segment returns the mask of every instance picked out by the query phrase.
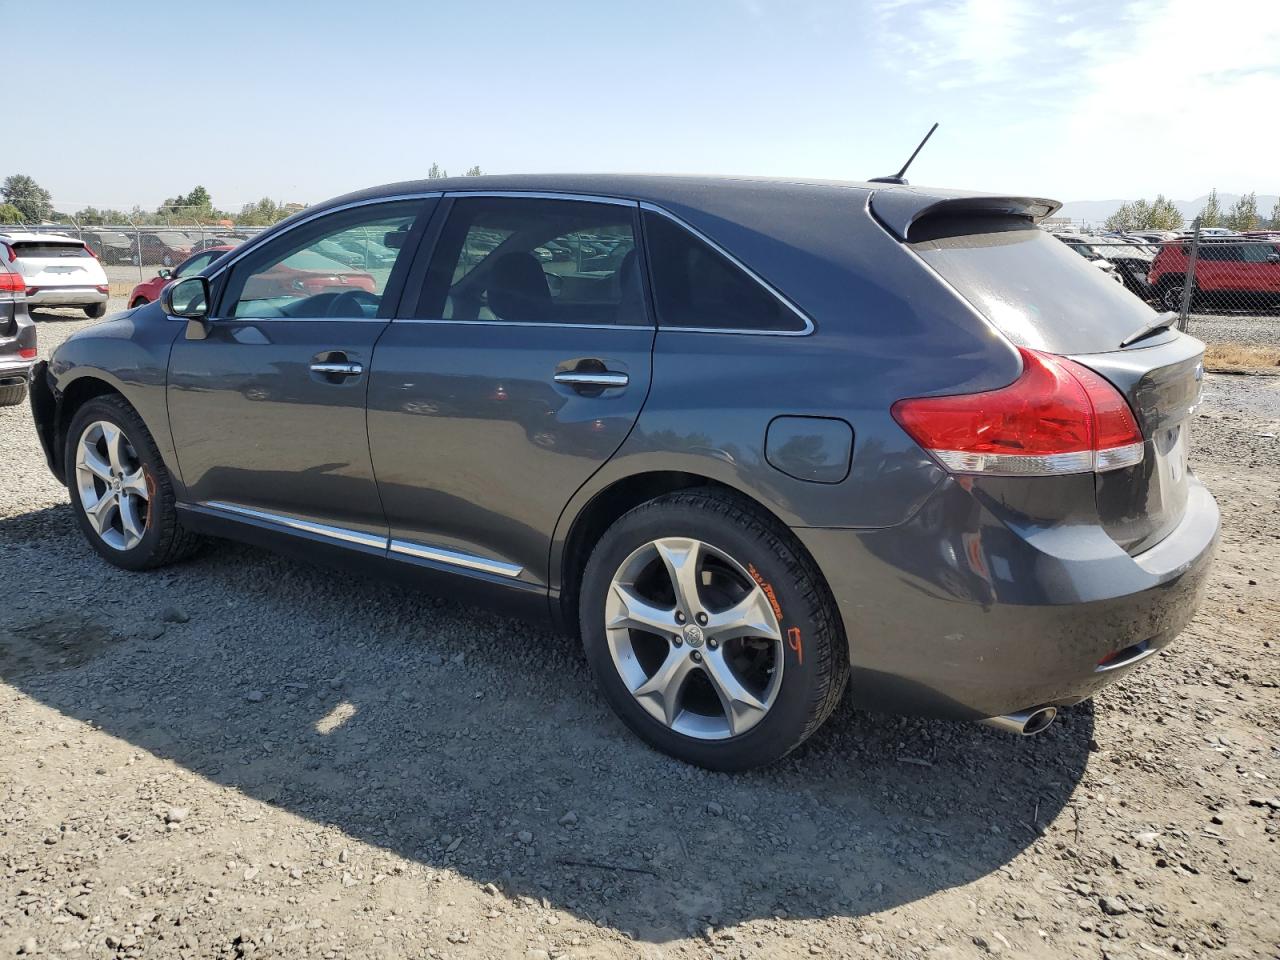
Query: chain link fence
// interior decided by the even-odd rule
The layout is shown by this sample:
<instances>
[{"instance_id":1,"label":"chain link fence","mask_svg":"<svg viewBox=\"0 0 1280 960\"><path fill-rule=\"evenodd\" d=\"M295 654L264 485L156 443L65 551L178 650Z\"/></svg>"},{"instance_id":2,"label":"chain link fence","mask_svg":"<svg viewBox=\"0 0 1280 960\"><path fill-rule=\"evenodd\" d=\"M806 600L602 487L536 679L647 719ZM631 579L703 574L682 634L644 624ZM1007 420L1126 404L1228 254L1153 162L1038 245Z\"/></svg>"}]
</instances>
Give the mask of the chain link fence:
<instances>
[{"instance_id":1,"label":"chain link fence","mask_svg":"<svg viewBox=\"0 0 1280 960\"><path fill-rule=\"evenodd\" d=\"M1280 334L1280 232L1260 231L1244 234L1210 228L1201 229L1197 220L1184 234L1093 235L1071 232L1055 232L1055 236L1157 310L1178 313L1178 327L1208 341L1234 341L1248 343L1273 343Z\"/></svg>"}]
</instances>

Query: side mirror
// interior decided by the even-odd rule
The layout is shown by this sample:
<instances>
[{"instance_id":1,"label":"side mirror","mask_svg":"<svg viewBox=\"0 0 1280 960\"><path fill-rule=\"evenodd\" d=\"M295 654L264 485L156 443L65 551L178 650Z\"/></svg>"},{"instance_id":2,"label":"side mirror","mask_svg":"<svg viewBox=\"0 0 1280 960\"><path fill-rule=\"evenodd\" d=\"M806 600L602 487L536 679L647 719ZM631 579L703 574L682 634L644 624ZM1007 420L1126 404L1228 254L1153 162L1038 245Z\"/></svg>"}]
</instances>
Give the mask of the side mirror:
<instances>
[{"instance_id":1,"label":"side mirror","mask_svg":"<svg viewBox=\"0 0 1280 960\"><path fill-rule=\"evenodd\" d=\"M208 334L210 290L208 280L200 275L181 279L165 287L161 293L162 308L167 315L188 320L187 339L204 339Z\"/></svg>"},{"instance_id":2,"label":"side mirror","mask_svg":"<svg viewBox=\"0 0 1280 960\"><path fill-rule=\"evenodd\" d=\"M1267 262L1273 264L1280 263L1280 254L1272 254L1267 257Z\"/></svg>"},{"instance_id":3,"label":"side mirror","mask_svg":"<svg viewBox=\"0 0 1280 960\"><path fill-rule=\"evenodd\" d=\"M157 276L164 279L170 279L173 275L171 270L168 268L162 268L157 271Z\"/></svg>"}]
</instances>

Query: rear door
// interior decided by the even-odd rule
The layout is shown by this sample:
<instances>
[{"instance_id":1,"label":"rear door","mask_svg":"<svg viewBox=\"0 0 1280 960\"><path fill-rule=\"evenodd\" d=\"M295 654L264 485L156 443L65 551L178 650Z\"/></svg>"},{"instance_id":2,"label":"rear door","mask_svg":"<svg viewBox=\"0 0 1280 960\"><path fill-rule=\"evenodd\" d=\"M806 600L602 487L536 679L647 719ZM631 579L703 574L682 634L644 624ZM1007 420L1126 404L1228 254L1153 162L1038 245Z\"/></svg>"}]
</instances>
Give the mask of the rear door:
<instances>
[{"instance_id":1,"label":"rear door","mask_svg":"<svg viewBox=\"0 0 1280 960\"><path fill-rule=\"evenodd\" d=\"M404 560L509 582L545 585L550 541L559 515L576 490L617 450L635 423L648 391L654 332L644 301L636 203L613 200L456 194L438 213L416 304L407 292L410 316L395 319L377 346L369 394L368 427L373 461L395 555Z\"/></svg>"},{"instance_id":2,"label":"rear door","mask_svg":"<svg viewBox=\"0 0 1280 960\"><path fill-rule=\"evenodd\" d=\"M384 552L386 525L372 473L365 422L365 401L373 349L394 308L412 250L387 262L359 270L360 284L346 283L356 269L313 254L315 246L359 228L405 237L425 218L427 201L419 199L368 203L301 223L234 262L219 282L214 318L206 339L177 338L171 354L168 391L169 418L188 499L209 510L298 529ZM288 272L289 284L276 282L285 261L305 264Z\"/></svg>"}]
</instances>

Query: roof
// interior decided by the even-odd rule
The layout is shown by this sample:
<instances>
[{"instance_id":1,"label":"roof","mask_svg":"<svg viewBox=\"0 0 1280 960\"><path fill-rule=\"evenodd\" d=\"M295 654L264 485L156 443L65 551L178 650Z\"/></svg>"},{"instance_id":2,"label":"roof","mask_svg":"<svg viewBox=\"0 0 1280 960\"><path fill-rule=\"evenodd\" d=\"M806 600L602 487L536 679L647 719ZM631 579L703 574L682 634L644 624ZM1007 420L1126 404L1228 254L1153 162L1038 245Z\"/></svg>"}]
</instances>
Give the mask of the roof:
<instances>
[{"instance_id":1,"label":"roof","mask_svg":"<svg viewBox=\"0 0 1280 960\"><path fill-rule=\"evenodd\" d=\"M0 239L15 242L25 242L63 241L78 244L82 241L67 235L52 233L10 232L0 232Z\"/></svg>"}]
</instances>

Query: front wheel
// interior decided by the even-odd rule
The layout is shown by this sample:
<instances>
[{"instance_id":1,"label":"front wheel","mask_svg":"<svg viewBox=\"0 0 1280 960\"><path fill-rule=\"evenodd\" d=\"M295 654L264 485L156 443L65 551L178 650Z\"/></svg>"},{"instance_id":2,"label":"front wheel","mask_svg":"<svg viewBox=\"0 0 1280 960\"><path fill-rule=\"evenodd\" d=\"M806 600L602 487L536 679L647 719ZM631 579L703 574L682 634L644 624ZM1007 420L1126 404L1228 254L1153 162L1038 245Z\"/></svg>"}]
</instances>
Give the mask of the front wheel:
<instances>
[{"instance_id":1,"label":"front wheel","mask_svg":"<svg viewBox=\"0 0 1280 960\"><path fill-rule=\"evenodd\" d=\"M202 540L184 529L178 521L172 484L152 437L139 416L122 397L109 395L89 400L75 412L68 431L64 459L66 480L78 524L91 547L112 564L130 570L148 569L176 561L194 553Z\"/></svg>"},{"instance_id":2,"label":"front wheel","mask_svg":"<svg viewBox=\"0 0 1280 960\"><path fill-rule=\"evenodd\" d=\"M1161 304L1166 311L1181 312L1184 292L1184 284L1181 280L1166 282L1162 287L1160 296Z\"/></svg>"},{"instance_id":3,"label":"front wheel","mask_svg":"<svg viewBox=\"0 0 1280 960\"><path fill-rule=\"evenodd\" d=\"M752 505L713 489L670 494L636 507L613 524L598 543L587 564L578 607L586 656L606 699L631 730L653 746L679 759L715 770L734 771L768 764L796 748L828 718L843 691L849 670L847 646L829 592L816 568L785 530Z\"/></svg>"},{"instance_id":4,"label":"front wheel","mask_svg":"<svg viewBox=\"0 0 1280 960\"><path fill-rule=\"evenodd\" d=\"M98 303L89 305L83 307L85 315L92 319L99 319L106 315L107 307L107 303Z\"/></svg>"},{"instance_id":5,"label":"front wheel","mask_svg":"<svg viewBox=\"0 0 1280 960\"><path fill-rule=\"evenodd\" d=\"M145 305L150 302L146 297L139 296L130 304L131 308L137 308Z\"/></svg>"}]
</instances>

